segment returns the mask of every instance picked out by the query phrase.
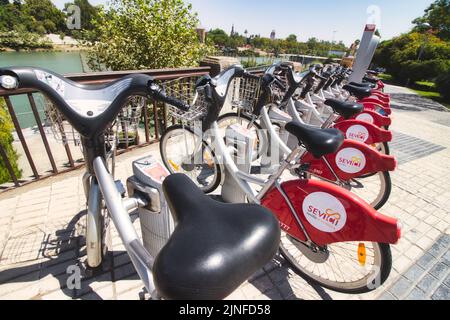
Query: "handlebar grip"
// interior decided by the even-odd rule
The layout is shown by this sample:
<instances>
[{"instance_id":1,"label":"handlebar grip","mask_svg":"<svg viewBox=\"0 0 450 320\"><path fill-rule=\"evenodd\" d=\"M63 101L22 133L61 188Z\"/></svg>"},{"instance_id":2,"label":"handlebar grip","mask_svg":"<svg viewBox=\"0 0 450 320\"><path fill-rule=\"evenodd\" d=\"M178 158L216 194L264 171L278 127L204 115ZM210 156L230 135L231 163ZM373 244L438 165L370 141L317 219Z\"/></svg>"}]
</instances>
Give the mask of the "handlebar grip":
<instances>
[{"instance_id":1,"label":"handlebar grip","mask_svg":"<svg viewBox=\"0 0 450 320\"><path fill-rule=\"evenodd\" d=\"M150 90L152 98L159 101L169 104L183 111L189 111L190 107L190 105L185 103L182 101L176 98L168 96L166 94L160 87L154 84L150 85Z\"/></svg>"}]
</instances>

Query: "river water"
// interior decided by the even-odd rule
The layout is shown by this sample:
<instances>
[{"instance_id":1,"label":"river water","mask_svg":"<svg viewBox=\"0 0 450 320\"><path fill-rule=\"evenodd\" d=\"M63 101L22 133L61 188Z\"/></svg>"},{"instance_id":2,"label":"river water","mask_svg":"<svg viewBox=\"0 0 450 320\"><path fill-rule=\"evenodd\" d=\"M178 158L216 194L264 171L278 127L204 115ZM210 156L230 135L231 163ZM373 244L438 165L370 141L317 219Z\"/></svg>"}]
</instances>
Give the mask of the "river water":
<instances>
[{"instance_id":1,"label":"river water","mask_svg":"<svg viewBox=\"0 0 450 320\"><path fill-rule=\"evenodd\" d=\"M87 68L83 62L84 60L81 52L74 51L72 52L0 52L0 67L13 66L28 66L45 68L61 74L74 73L82 73ZM27 128L35 126L36 122L30 108L27 96L19 96L11 97L12 102L20 124L22 128ZM277 59L260 57L256 58L251 58L241 57L239 61L254 60L259 64L263 63L270 64L279 60ZM43 114L44 99L39 94L35 94L36 104L43 120L45 116Z\"/></svg>"},{"instance_id":2,"label":"river water","mask_svg":"<svg viewBox=\"0 0 450 320\"><path fill-rule=\"evenodd\" d=\"M83 67L82 58L80 52L0 52L0 67L15 66L28 66L45 68L61 74L72 73L79 73L83 72ZM17 117L22 128L28 128L36 125L36 121L31 111L27 97L22 95L10 97L15 110ZM44 119L43 110L44 101L39 94L35 94L36 103L42 119Z\"/></svg>"}]
</instances>

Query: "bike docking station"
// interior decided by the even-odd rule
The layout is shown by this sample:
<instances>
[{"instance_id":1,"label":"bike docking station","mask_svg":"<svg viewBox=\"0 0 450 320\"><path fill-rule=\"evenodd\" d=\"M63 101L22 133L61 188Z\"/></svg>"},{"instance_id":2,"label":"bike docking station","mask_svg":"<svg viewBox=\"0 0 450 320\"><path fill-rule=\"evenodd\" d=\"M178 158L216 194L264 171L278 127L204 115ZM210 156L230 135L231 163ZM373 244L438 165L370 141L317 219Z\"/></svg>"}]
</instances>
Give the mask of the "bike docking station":
<instances>
[{"instance_id":1,"label":"bike docking station","mask_svg":"<svg viewBox=\"0 0 450 320\"><path fill-rule=\"evenodd\" d=\"M249 130L238 124L234 124L226 128L225 140L225 144L230 151L234 162L239 170L247 174L251 174L253 150L253 147L256 141ZM227 203L246 203L247 199L245 194L237 183L235 179L233 178L234 174L230 173L225 165L225 176L221 192L222 199Z\"/></svg>"},{"instance_id":2,"label":"bike docking station","mask_svg":"<svg viewBox=\"0 0 450 320\"><path fill-rule=\"evenodd\" d=\"M375 24L366 24L364 32L352 68L353 71L349 79L349 83L354 82L361 83L373 59L376 50L381 39L380 37L375 34L377 28Z\"/></svg>"},{"instance_id":3,"label":"bike docking station","mask_svg":"<svg viewBox=\"0 0 450 320\"><path fill-rule=\"evenodd\" d=\"M161 249L165 246L175 228L175 223L165 198L162 188L162 184L165 178L170 174L164 166L152 156L148 156L132 162L133 174L135 175L127 179L127 185L128 193L131 198L136 194L148 200L148 206L138 209L144 246L153 257L156 257Z\"/></svg>"}]
</instances>

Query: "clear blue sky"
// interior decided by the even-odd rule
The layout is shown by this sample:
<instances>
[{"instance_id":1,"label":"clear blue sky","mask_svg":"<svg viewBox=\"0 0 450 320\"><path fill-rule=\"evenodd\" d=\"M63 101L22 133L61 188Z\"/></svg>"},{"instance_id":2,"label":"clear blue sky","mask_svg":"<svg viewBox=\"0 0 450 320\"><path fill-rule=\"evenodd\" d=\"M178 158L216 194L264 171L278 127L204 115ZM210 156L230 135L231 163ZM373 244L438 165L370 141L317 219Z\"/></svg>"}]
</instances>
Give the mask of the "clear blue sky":
<instances>
[{"instance_id":1,"label":"clear blue sky","mask_svg":"<svg viewBox=\"0 0 450 320\"><path fill-rule=\"evenodd\" d=\"M198 12L201 23L206 29L215 28L221 28L229 32L233 23L236 31L243 33L246 28L250 34L257 34L268 37L272 30L276 30L277 37L285 37L291 34L296 34L299 39L303 41L313 37L325 40L332 40L334 31L336 31L334 41L342 40L348 45L355 40L361 38L364 26L369 17L367 10L371 5L377 5L380 9L381 32L383 39L388 39L410 30L412 26L411 21L415 18L422 15L425 9L434 1L428 0L295 0L185 0L193 5L194 11ZM54 2L60 9L67 0L55 0ZM89 0L93 4L107 3L107 0Z\"/></svg>"}]
</instances>

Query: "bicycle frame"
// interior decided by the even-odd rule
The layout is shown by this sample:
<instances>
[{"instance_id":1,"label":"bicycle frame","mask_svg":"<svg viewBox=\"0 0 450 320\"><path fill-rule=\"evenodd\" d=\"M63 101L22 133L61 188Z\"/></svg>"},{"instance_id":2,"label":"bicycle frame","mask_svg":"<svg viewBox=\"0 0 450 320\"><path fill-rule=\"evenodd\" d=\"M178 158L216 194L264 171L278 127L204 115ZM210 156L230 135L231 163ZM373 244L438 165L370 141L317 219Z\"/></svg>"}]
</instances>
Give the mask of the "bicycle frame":
<instances>
[{"instance_id":1,"label":"bicycle frame","mask_svg":"<svg viewBox=\"0 0 450 320\"><path fill-rule=\"evenodd\" d=\"M304 180L296 180L280 184L280 178L284 171L296 166L297 160L307 153L301 146L290 152L288 157L282 162L278 170L266 180L249 175L239 170L233 160L223 140L220 136L220 130L216 121L212 126L216 155L221 159L231 175L241 189L247 196L250 202L261 204L272 211L279 219L281 228L297 239L312 245L322 246L333 243L348 241L370 241L396 244L400 236L400 229L396 219L384 216L377 212L362 200L348 191L327 182ZM330 228L337 220L337 228L332 232L319 224L311 223L306 216L306 212L302 208L308 196L314 197L315 194L319 196L319 200L311 201L311 205L318 205L323 200L330 199L338 204L327 209L339 214L341 218L333 220L325 213L320 215L328 219L323 223ZM258 193L251 187L250 183L262 186L262 190ZM267 111L263 110L263 114L267 116Z\"/></svg>"},{"instance_id":2,"label":"bicycle frame","mask_svg":"<svg viewBox=\"0 0 450 320\"><path fill-rule=\"evenodd\" d=\"M116 184L106 165L106 156L101 153L95 153L92 146L88 147L84 147L87 166L87 171L83 177L83 184L85 192L87 196L87 230L86 238L89 239L87 243L87 252L88 266L94 268L99 266L102 261L101 249L102 245L102 223L101 219L103 206L103 201L123 243L133 265L147 290L151 295L152 299L158 299L159 297L156 291L151 271L154 263L154 258L148 252L143 245L134 227L130 217L129 212L145 206L147 204L145 200L138 197L123 199L117 188Z\"/></svg>"},{"instance_id":3,"label":"bicycle frame","mask_svg":"<svg viewBox=\"0 0 450 320\"><path fill-rule=\"evenodd\" d=\"M330 155L317 159L307 152L302 158L302 163L310 163L309 172L327 180L342 183L366 174L377 172L393 171L397 166L397 160L392 156L383 155L368 145L370 143L384 142L383 139L392 140L392 135L387 131L383 130L364 122L357 121L343 122L339 123L336 127L348 135L349 131L354 132L350 129L355 125L365 128L368 128L365 142L359 142L354 139L346 139L343 145L336 154ZM293 99L289 99L286 106L289 114L295 121L303 122L295 107ZM270 136L276 138L276 132L270 127L273 127L266 111L263 109L262 117L265 127L269 129ZM330 127L336 117L335 115L331 115L323 124L322 128L326 128ZM280 148L285 154L289 154L289 147L277 140L280 144ZM368 136L373 133L372 139Z\"/></svg>"}]
</instances>

